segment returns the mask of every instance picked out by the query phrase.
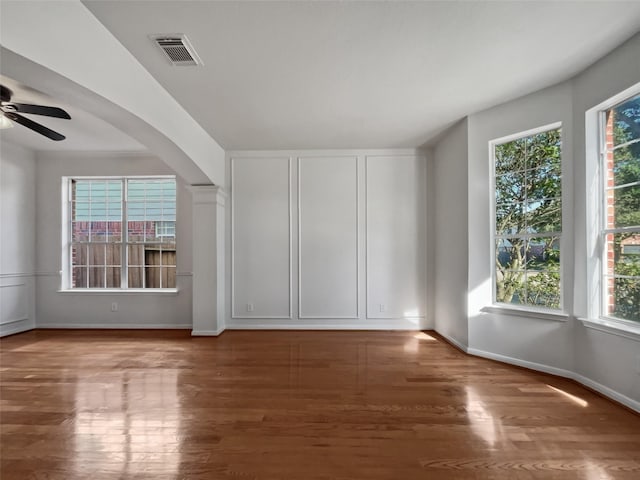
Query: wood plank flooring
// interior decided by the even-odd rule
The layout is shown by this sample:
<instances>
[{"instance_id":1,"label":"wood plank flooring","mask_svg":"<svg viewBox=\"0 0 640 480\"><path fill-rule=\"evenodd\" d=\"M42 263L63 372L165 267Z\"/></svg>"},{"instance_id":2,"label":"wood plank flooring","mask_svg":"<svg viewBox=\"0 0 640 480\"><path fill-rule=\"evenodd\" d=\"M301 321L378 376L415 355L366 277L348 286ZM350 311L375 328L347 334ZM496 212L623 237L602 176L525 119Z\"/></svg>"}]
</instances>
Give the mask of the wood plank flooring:
<instances>
[{"instance_id":1,"label":"wood plank flooring","mask_svg":"<svg viewBox=\"0 0 640 480\"><path fill-rule=\"evenodd\" d=\"M640 417L570 381L464 355L429 332L308 332L227 331L220 338L191 338L186 331L49 331L39 330L0 340L0 476L1 480L51 479L323 479L498 479L520 480L541 479L640 479Z\"/></svg>"}]
</instances>

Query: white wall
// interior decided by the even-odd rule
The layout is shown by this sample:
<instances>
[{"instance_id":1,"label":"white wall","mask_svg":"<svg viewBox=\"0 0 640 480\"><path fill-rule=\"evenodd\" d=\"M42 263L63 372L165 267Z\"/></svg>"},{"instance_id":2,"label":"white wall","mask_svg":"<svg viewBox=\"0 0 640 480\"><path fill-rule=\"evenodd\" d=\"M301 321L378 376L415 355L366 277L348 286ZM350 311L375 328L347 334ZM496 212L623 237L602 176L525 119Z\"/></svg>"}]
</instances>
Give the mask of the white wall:
<instances>
[{"instance_id":1,"label":"white wall","mask_svg":"<svg viewBox=\"0 0 640 480\"><path fill-rule=\"evenodd\" d=\"M574 192L575 204L575 257L576 277L574 305L575 316L588 317L587 258L587 213L585 207L587 195L587 186L592 180L587 178L584 158L588 158L585 149L588 140L585 136L585 112L619 93L640 82L640 33L575 78L573 84L573 93L575 144ZM637 401L635 409L640 409L640 341L587 328L580 322L575 323L575 353L574 362L575 370L589 385L592 381L595 387L603 386L612 390L609 394L619 394Z\"/></svg>"},{"instance_id":2,"label":"white wall","mask_svg":"<svg viewBox=\"0 0 640 480\"><path fill-rule=\"evenodd\" d=\"M469 252L468 281L469 346L474 349L545 365L564 370L572 368L572 322L566 322L523 317L506 310L502 313L484 312L482 308L492 303L491 262L491 199L492 195L490 177L489 142L498 138L557 122L562 122L563 200L565 211L571 212L571 188L573 153L571 87L570 83L563 83L482 112L469 116L468 229L468 248ZM562 276L564 299L570 312L573 286L573 261L571 257L572 231L572 215L566 215L563 219L563 231L561 248Z\"/></svg>"},{"instance_id":3,"label":"white wall","mask_svg":"<svg viewBox=\"0 0 640 480\"><path fill-rule=\"evenodd\" d=\"M439 333L458 345L468 346L467 296L468 250L468 216L467 193L468 162L467 141L467 120L465 119L449 130L445 137L441 139L434 151L435 203L434 211L435 219L435 306L435 328Z\"/></svg>"},{"instance_id":4,"label":"white wall","mask_svg":"<svg viewBox=\"0 0 640 480\"><path fill-rule=\"evenodd\" d=\"M31 151L1 140L0 145L0 336L35 328L36 311L35 306L35 239L36 223L35 154Z\"/></svg>"},{"instance_id":5,"label":"white wall","mask_svg":"<svg viewBox=\"0 0 640 480\"><path fill-rule=\"evenodd\" d=\"M228 278L229 303L234 310L227 312L226 328L430 328L433 320L427 316L426 244L426 160L415 150L377 151L352 151L229 152L228 159L230 206L228 210L229 247Z\"/></svg>"},{"instance_id":6,"label":"white wall","mask_svg":"<svg viewBox=\"0 0 640 480\"><path fill-rule=\"evenodd\" d=\"M67 152L63 153L38 153L35 185L38 192L36 222L36 263L38 273L36 295L37 327L42 328L68 327L87 328L133 328L137 327L154 328L192 328L192 263L191 250L192 240L191 195L181 178L177 178L177 294L153 292L138 293L72 292L59 292L61 284L62 230L62 177L90 175L98 176L117 175L165 175L174 173L160 159L142 155L115 155ZM111 302L118 302L118 312L111 312Z\"/></svg>"}]
</instances>

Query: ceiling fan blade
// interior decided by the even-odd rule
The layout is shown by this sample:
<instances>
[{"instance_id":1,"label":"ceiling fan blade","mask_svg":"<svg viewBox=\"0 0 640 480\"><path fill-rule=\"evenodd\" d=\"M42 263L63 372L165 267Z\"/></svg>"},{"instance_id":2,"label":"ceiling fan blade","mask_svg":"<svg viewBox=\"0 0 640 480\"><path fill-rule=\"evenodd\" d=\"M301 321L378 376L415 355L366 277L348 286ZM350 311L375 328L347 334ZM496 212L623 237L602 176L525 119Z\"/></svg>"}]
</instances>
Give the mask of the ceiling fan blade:
<instances>
[{"instance_id":1,"label":"ceiling fan blade","mask_svg":"<svg viewBox=\"0 0 640 480\"><path fill-rule=\"evenodd\" d=\"M16 112L21 113L34 114L66 119L71 119L70 115L64 110L60 108L28 104L16 103L11 102L3 105L2 106Z\"/></svg>"},{"instance_id":2,"label":"ceiling fan blade","mask_svg":"<svg viewBox=\"0 0 640 480\"><path fill-rule=\"evenodd\" d=\"M15 122L26 127L51 139L51 140L58 141L63 140L67 137L27 118L15 113L9 112L3 112L6 117Z\"/></svg>"}]
</instances>

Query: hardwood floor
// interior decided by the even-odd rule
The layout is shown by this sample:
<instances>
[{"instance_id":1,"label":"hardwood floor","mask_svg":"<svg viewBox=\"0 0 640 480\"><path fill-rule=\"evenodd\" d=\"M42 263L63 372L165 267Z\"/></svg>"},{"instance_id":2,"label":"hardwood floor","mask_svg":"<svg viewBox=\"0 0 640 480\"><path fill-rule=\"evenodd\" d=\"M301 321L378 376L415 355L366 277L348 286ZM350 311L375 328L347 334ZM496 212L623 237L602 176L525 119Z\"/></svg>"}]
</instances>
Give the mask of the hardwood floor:
<instances>
[{"instance_id":1,"label":"hardwood floor","mask_svg":"<svg viewBox=\"0 0 640 480\"><path fill-rule=\"evenodd\" d=\"M640 479L640 416L629 411L569 381L464 355L428 332L271 332L228 331L218 338L191 338L187 332L129 331L46 331L40 330L0 340L0 476L1 480L50 479L313 479L512 479Z\"/></svg>"}]
</instances>

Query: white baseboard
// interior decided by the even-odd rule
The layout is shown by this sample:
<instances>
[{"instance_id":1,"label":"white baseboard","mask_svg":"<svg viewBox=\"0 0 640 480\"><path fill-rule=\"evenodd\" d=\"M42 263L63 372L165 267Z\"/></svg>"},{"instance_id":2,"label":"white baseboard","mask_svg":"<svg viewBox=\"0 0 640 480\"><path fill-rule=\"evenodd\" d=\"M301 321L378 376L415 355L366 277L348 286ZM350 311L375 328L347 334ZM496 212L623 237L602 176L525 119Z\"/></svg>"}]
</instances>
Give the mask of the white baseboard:
<instances>
[{"instance_id":1,"label":"white baseboard","mask_svg":"<svg viewBox=\"0 0 640 480\"><path fill-rule=\"evenodd\" d=\"M43 329L150 329L183 329L192 330L192 324L142 324L120 323L96 324L80 324L58 323L49 323L45 324L39 324L34 328Z\"/></svg>"},{"instance_id":2,"label":"white baseboard","mask_svg":"<svg viewBox=\"0 0 640 480\"><path fill-rule=\"evenodd\" d=\"M214 330L192 330L191 335L194 336L218 336L224 332L225 331L225 327L221 327L221 328Z\"/></svg>"},{"instance_id":3,"label":"white baseboard","mask_svg":"<svg viewBox=\"0 0 640 480\"><path fill-rule=\"evenodd\" d=\"M640 413L640 401L635 400L597 382L576 373L573 378L574 380L583 385L596 391L605 396L614 400L639 413Z\"/></svg>"},{"instance_id":4,"label":"white baseboard","mask_svg":"<svg viewBox=\"0 0 640 480\"><path fill-rule=\"evenodd\" d=\"M35 329L35 322L31 319L25 318L27 319L22 319L5 323L0 326L0 337L16 334Z\"/></svg>"},{"instance_id":5,"label":"white baseboard","mask_svg":"<svg viewBox=\"0 0 640 480\"><path fill-rule=\"evenodd\" d=\"M523 367L533 370L558 376L574 380L584 386L594 390L603 395L639 413L640 413L640 402L622 394L589 378L568 370L534 362L527 361L499 354L471 348L467 348L467 354L499 361L505 363Z\"/></svg>"},{"instance_id":6,"label":"white baseboard","mask_svg":"<svg viewBox=\"0 0 640 480\"><path fill-rule=\"evenodd\" d=\"M520 359L477 349L472 348L468 348L467 353L476 356L499 361L505 363L514 365L554 375L573 379L575 374L571 371L547 365Z\"/></svg>"},{"instance_id":7,"label":"white baseboard","mask_svg":"<svg viewBox=\"0 0 640 480\"><path fill-rule=\"evenodd\" d=\"M297 319L287 322L282 320L266 319L248 319L228 319L226 323L226 329L233 330L384 330L390 331L394 330L413 331L424 330L415 320L405 319L385 319L381 321L350 319L343 319L338 322L332 319L323 320L313 319Z\"/></svg>"},{"instance_id":8,"label":"white baseboard","mask_svg":"<svg viewBox=\"0 0 640 480\"><path fill-rule=\"evenodd\" d=\"M450 336L437 331L438 330L433 329L434 331L444 338L449 342L459 349L465 353L469 353L468 351L468 347L460 342L454 338Z\"/></svg>"}]
</instances>

